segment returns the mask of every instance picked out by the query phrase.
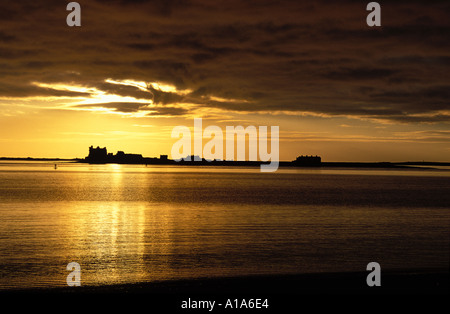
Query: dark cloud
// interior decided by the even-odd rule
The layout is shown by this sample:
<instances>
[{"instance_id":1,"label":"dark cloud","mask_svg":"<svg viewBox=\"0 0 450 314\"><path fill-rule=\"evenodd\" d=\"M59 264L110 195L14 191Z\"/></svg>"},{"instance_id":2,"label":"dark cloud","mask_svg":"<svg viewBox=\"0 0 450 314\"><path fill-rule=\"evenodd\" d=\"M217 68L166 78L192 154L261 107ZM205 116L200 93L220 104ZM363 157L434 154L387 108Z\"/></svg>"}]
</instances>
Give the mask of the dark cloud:
<instances>
[{"instance_id":1,"label":"dark cloud","mask_svg":"<svg viewBox=\"0 0 450 314\"><path fill-rule=\"evenodd\" d=\"M50 88L46 88L37 86L29 85L11 85L3 82L0 86L0 96L9 97L22 97L45 96L68 97L88 97L91 95L88 93L79 92L73 91L59 90Z\"/></svg>"},{"instance_id":2,"label":"dark cloud","mask_svg":"<svg viewBox=\"0 0 450 314\"><path fill-rule=\"evenodd\" d=\"M355 68L351 69L342 69L334 70L326 74L325 77L335 80L376 80L386 78L393 75L395 73L393 70L386 68Z\"/></svg>"},{"instance_id":3,"label":"dark cloud","mask_svg":"<svg viewBox=\"0 0 450 314\"><path fill-rule=\"evenodd\" d=\"M164 104L179 103L184 101L185 97L181 95L175 93L169 92L165 92L161 91L150 86L149 85L148 90L153 96L153 102L156 104Z\"/></svg>"},{"instance_id":4,"label":"dark cloud","mask_svg":"<svg viewBox=\"0 0 450 314\"><path fill-rule=\"evenodd\" d=\"M89 109L98 108L102 108L109 109L116 112L125 113L131 113L144 112L146 116L177 116L186 114L188 111L184 108L172 107L150 106L146 104L138 103L110 102L112 103L101 103L89 104L75 105L71 108Z\"/></svg>"},{"instance_id":5,"label":"dark cloud","mask_svg":"<svg viewBox=\"0 0 450 314\"><path fill-rule=\"evenodd\" d=\"M154 108L150 111L152 112L147 113L147 116L177 116L184 115L189 112L185 108L165 107L157 107L159 108Z\"/></svg>"},{"instance_id":6,"label":"dark cloud","mask_svg":"<svg viewBox=\"0 0 450 314\"><path fill-rule=\"evenodd\" d=\"M437 115L427 116L413 116L405 114L403 115L393 115L389 116L389 120L396 122L405 123L433 123L446 122L450 121L450 115L436 114ZM372 116L371 118L375 119L386 120L386 116Z\"/></svg>"},{"instance_id":7,"label":"dark cloud","mask_svg":"<svg viewBox=\"0 0 450 314\"><path fill-rule=\"evenodd\" d=\"M0 32L0 42L7 43L15 40L15 36L10 35L1 31Z\"/></svg>"},{"instance_id":8,"label":"dark cloud","mask_svg":"<svg viewBox=\"0 0 450 314\"><path fill-rule=\"evenodd\" d=\"M83 108L87 109L92 108L102 108L111 109L114 111L125 113L132 113L140 111L142 109L146 110L144 109L148 106L138 103L127 103L117 102L114 102L110 103L100 103L90 104L76 105L71 107L74 108Z\"/></svg>"},{"instance_id":9,"label":"dark cloud","mask_svg":"<svg viewBox=\"0 0 450 314\"><path fill-rule=\"evenodd\" d=\"M0 95L15 97L38 95L70 96L76 93L40 88L29 83L34 82L71 84L96 88L107 93L154 100L160 114L177 115L187 113L174 105L183 102L225 110L258 112L285 111L374 118L408 123L448 121L449 100L450 42L449 2L445 1L401 1L382 3L382 28L370 28L365 23L367 1L281 1L263 0L253 1L223 0L143 0L79 1L82 7L82 28L70 28L65 23L67 3L55 0L39 1L24 0L0 3L0 44ZM191 90L190 95L162 91L154 88L144 91L139 88L104 82L108 78L116 80L130 79L148 82L160 82L176 86L180 90ZM146 109L140 104L102 104L120 112L134 112Z\"/></svg>"},{"instance_id":10,"label":"dark cloud","mask_svg":"<svg viewBox=\"0 0 450 314\"><path fill-rule=\"evenodd\" d=\"M381 103L394 103L398 104L398 107L403 107L405 111L408 110L418 113L423 113L431 111L444 110L449 109L448 103L450 98L450 86L435 86L421 89L399 90L384 91L385 92L372 95L372 98Z\"/></svg>"},{"instance_id":11,"label":"dark cloud","mask_svg":"<svg viewBox=\"0 0 450 314\"><path fill-rule=\"evenodd\" d=\"M151 95L150 92L141 90L137 87L133 86L117 84L114 84L106 82L99 82L101 83L92 82L91 86L93 86L100 90L109 94L113 94L122 96L127 97L134 97L140 99L151 99Z\"/></svg>"}]
</instances>

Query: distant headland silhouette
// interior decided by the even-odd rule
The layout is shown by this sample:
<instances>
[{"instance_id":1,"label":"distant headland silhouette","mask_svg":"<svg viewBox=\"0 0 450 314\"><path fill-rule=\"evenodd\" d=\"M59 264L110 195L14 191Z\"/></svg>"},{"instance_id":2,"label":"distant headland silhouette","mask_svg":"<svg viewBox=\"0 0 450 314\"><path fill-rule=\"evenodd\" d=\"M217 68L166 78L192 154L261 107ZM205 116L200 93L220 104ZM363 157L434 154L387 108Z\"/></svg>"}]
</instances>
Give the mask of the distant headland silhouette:
<instances>
[{"instance_id":1,"label":"distant headland silhouette","mask_svg":"<svg viewBox=\"0 0 450 314\"><path fill-rule=\"evenodd\" d=\"M185 158L179 161L176 161L168 158L168 155L160 155L160 157L143 157L142 154L129 154L119 150L115 155L108 152L106 147L101 148L98 146L95 148L91 145L89 148L89 155L84 160L80 160L80 162L85 162L91 164L104 164L108 163L127 164L140 164L153 165L157 164L162 165L174 164L189 165L215 165L238 166L258 166L265 163L269 163L270 162L254 161L239 161L217 160L209 160L192 155ZM312 166L317 167L321 166L321 156L305 156L301 155L296 160L289 162L282 162L286 165L297 166Z\"/></svg>"},{"instance_id":2,"label":"distant headland silhouette","mask_svg":"<svg viewBox=\"0 0 450 314\"><path fill-rule=\"evenodd\" d=\"M166 165L211 166L258 166L270 162L254 161L240 161L218 160L209 160L192 155L187 158L177 161L168 158L168 155L160 155L160 157L144 157L140 154L131 154L118 151L115 155L107 151L106 147L102 147L104 148L89 146L89 156L77 161L92 164L105 164L109 163L124 164ZM446 166L450 165L449 163L419 162L392 163L388 162L322 162L321 156L314 156L302 155L291 161L280 161L278 166L285 167L347 167L370 168L404 168L427 169L433 169L422 166L436 166L441 165ZM414 165L419 165L423 167L414 167Z\"/></svg>"},{"instance_id":3,"label":"distant headland silhouette","mask_svg":"<svg viewBox=\"0 0 450 314\"><path fill-rule=\"evenodd\" d=\"M269 163L260 161L241 161L211 160L201 159L196 156L191 155L190 161L186 160L176 161L168 158L168 155L160 155L160 157L143 157L142 154L129 154L119 150L115 155L107 151L106 147L102 147L104 148L89 146L89 155L82 159L78 158L67 159L59 158L36 158L28 157L24 158L12 157L0 157L0 161L6 161L10 160L21 161L36 161L51 162L53 167L53 162L70 162L94 164L131 164L154 165L175 165L198 166L258 166ZM428 161L406 162L323 162L321 156L314 156L302 155L291 161L279 161L279 167L310 167L319 168L319 167L344 168L405 168L421 170L434 169L433 167L441 166L450 167L450 162L426 162Z\"/></svg>"}]
</instances>

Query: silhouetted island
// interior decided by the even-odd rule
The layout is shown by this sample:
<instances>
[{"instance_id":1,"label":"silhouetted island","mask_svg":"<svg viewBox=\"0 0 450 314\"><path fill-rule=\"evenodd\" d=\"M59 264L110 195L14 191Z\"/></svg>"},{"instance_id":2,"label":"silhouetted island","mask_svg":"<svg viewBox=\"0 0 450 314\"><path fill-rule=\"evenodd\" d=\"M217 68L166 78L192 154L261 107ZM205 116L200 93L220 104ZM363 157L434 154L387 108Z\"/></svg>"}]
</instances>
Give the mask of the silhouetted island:
<instances>
[{"instance_id":1,"label":"silhouetted island","mask_svg":"<svg viewBox=\"0 0 450 314\"><path fill-rule=\"evenodd\" d=\"M4 157L0 157L0 161L32 161L55 162L70 162L96 164L106 164L110 163L123 164L164 165L210 166L259 166L262 164L268 164L271 162L253 161L238 161L216 160L209 160L192 155L187 157L186 160L176 161L168 158L168 155L160 155L160 157L144 157L140 154L129 154L119 150L116 154L108 153L106 147L103 148L90 146L89 149L89 155L83 159L75 158L71 159L51 158L34 158L28 157L24 158ZM305 156L301 155L292 161L279 161L279 167L311 167L342 168L364 168L401 169L403 168L421 170L432 170L439 166L450 167L450 162L428 162L424 161L414 162L329 162L322 162L321 156ZM442 167L439 171L446 171Z\"/></svg>"},{"instance_id":2,"label":"silhouetted island","mask_svg":"<svg viewBox=\"0 0 450 314\"><path fill-rule=\"evenodd\" d=\"M204 165L227 166L259 166L262 164L268 164L271 162L253 161L238 161L216 160L208 160L194 155L188 156L180 161L176 161L168 158L168 155L160 155L160 157L144 157L140 154L133 154L125 153L122 151L118 151L115 155L107 151L106 147L101 148L98 146L95 148L92 146L89 147L89 155L84 160L80 160L80 162L84 162L92 164L104 164L108 163L127 164L148 164L152 165L156 164L163 165L173 164L182 165ZM302 156L291 162L280 162L280 165L287 166L298 166L317 167L321 166L321 156Z\"/></svg>"},{"instance_id":3,"label":"silhouetted island","mask_svg":"<svg viewBox=\"0 0 450 314\"><path fill-rule=\"evenodd\" d=\"M119 150L116 154L108 153L106 147L100 148L98 145L95 149L92 145L89 149L89 154L85 159L77 160L79 162L83 162L93 164L104 164L108 163L127 164L165 165L178 165L201 166L259 166L262 164L268 164L271 162L253 161L238 161L216 160L208 160L195 155L187 156L187 158L177 161L168 158L168 155L160 155L160 157L144 157L140 154L129 154ZM424 168L413 167L413 163L408 164L402 163L378 162L322 162L321 157L316 155L316 156L301 155L292 161L279 161L279 167L346 167L351 168L355 167L362 168L407 168L426 169Z\"/></svg>"}]
</instances>

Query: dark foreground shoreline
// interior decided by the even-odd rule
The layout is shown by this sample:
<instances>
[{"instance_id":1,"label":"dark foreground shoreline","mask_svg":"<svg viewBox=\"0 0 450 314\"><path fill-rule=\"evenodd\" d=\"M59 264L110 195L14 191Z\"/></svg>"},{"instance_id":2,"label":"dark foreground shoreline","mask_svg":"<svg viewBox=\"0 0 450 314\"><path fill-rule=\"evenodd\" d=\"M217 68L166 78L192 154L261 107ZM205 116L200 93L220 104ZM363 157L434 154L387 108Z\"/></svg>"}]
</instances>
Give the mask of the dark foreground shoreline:
<instances>
[{"instance_id":1,"label":"dark foreground shoreline","mask_svg":"<svg viewBox=\"0 0 450 314\"><path fill-rule=\"evenodd\" d=\"M112 285L51 288L0 291L0 301L3 305L10 304L16 309L30 306L47 310L53 307L59 311L69 309L83 311L104 313L109 311L120 312L124 309L128 312L157 313L233 313L237 312L264 313L338 313L341 309L345 313L385 313L388 308L389 312L408 313L423 307L425 313L433 313L448 307L449 283L449 270L414 270L390 272L382 270L380 287L370 287L365 283L369 272L280 275L271 275L236 277L208 278ZM213 308L207 306L214 302Z\"/></svg>"},{"instance_id":2,"label":"dark foreground shoreline","mask_svg":"<svg viewBox=\"0 0 450 314\"><path fill-rule=\"evenodd\" d=\"M237 277L222 277L172 280L111 285L68 287L0 290L0 294L144 294L199 295L306 295L331 294L450 294L450 270L424 270L382 271L381 276L381 286L375 287L369 287L366 282L367 275L371 272L316 273L306 274L272 275L260 275Z\"/></svg>"}]
</instances>

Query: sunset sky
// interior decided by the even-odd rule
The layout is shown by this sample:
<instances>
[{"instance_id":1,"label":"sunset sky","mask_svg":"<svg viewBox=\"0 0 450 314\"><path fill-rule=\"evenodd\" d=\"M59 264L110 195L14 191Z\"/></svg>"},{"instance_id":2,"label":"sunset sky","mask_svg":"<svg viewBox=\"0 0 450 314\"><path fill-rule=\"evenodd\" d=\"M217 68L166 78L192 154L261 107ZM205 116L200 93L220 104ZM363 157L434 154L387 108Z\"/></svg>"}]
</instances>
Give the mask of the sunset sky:
<instances>
[{"instance_id":1,"label":"sunset sky","mask_svg":"<svg viewBox=\"0 0 450 314\"><path fill-rule=\"evenodd\" d=\"M0 1L0 157L86 157L90 145L105 147L114 154L118 149L151 157L170 153L175 139L171 138L172 129L179 125L193 127L193 118L203 118L203 125L234 126L280 126L280 160L292 160L302 154L320 155L324 161L450 161L450 1L380 1L382 27L369 27L366 23L368 1L346 0L342 1L200 0L138 0L78 1L81 6L81 27L69 27L66 23L68 1L54 0L30 1Z\"/></svg>"}]
</instances>

